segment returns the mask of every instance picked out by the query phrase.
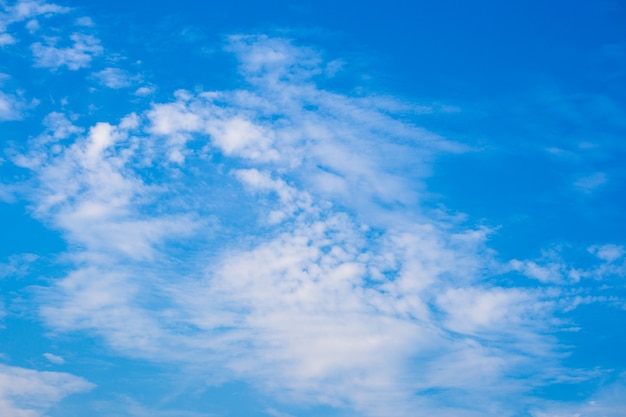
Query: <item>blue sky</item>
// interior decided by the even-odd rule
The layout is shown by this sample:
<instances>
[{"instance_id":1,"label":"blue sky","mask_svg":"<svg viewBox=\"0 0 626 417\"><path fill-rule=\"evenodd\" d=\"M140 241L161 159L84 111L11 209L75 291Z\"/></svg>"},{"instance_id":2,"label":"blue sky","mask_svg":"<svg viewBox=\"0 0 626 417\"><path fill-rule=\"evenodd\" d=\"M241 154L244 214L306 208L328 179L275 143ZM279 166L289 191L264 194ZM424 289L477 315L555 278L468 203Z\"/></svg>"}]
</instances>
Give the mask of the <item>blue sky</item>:
<instances>
[{"instance_id":1,"label":"blue sky","mask_svg":"<svg viewBox=\"0 0 626 417\"><path fill-rule=\"evenodd\" d=\"M0 3L0 415L16 417L235 417L424 417L617 417L626 414L626 238L626 144L626 8L620 1L474 2L237 1L214 4L185 0L138 5L115 1L53 2L23 0Z\"/></svg>"}]
</instances>

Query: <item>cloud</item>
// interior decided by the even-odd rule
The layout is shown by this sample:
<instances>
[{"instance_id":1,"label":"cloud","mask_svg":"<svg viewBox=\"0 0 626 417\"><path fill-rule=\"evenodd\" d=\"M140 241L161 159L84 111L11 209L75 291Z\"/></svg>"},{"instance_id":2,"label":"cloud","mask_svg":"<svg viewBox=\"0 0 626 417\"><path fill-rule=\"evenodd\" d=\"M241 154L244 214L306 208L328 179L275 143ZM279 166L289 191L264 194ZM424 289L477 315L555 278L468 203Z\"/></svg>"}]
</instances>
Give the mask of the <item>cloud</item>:
<instances>
[{"instance_id":1,"label":"cloud","mask_svg":"<svg viewBox=\"0 0 626 417\"><path fill-rule=\"evenodd\" d=\"M467 334L492 333L504 334L512 330L519 331L519 324L526 322L531 323L533 316L541 318L546 307L542 305L536 295L524 290L499 288L491 289L484 289L474 288L462 289L453 288L438 296L437 302L447 315L444 325L454 331Z\"/></svg>"},{"instance_id":2,"label":"cloud","mask_svg":"<svg viewBox=\"0 0 626 417\"><path fill-rule=\"evenodd\" d=\"M568 276L567 271L567 266L560 262L545 261L538 263L536 261L528 260L524 260L522 261L515 259L509 262L510 269L516 271L523 273L525 276L536 279L544 283L561 283Z\"/></svg>"},{"instance_id":3,"label":"cloud","mask_svg":"<svg viewBox=\"0 0 626 417\"><path fill-rule=\"evenodd\" d=\"M609 263L612 263L625 256L626 254L626 250L623 246L612 244L607 244L605 245L595 245L588 248L589 252L595 255L600 259Z\"/></svg>"},{"instance_id":4,"label":"cloud","mask_svg":"<svg viewBox=\"0 0 626 417\"><path fill-rule=\"evenodd\" d=\"M133 80L129 73L125 71L118 68L108 67L94 74L102 84L109 88L118 89L127 87L132 86Z\"/></svg>"},{"instance_id":5,"label":"cloud","mask_svg":"<svg viewBox=\"0 0 626 417\"><path fill-rule=\"evenodd\" d=\"M2 46L9 45L15 43L16 43L16 39L11 35L7 33L0 33L0 47Z\"/></svg>"},{"instance_id":6,"label":"cloud","mask_svg":"<svg viewBox=\"0 0 626 417\"><path fill-rule=\"evenodd\" d=\"M128 136L135 122L132 114L116 127L106 123L98 123L90 129L88 135L53 157L53 161L46 161L47 155L37 152L16 160L18 164L38 170L43 181L41 190L45 196L38 204L36 214L46 217L54 213L55 226L67 231L69 239L90 250L112 253L137 259L150 259L154 254L152 245L170 235L192 233L192 220L186 216L165 216L155 221L145 221L130 210L135 199L147 198L147 193L157 191L157 187L149 187L124 166L133 162L133 153L116 154L111 149L117 146L131 145L138 139ZM47 119L53 130L53 136L63 137L78 131L67 126L67 121L55 113L53 118Z\"/></svg>"},{"instance_id":7,"label":"cloud","mask_svg":"<svg viewBox=\"0 0 626 417\"><path fill-rule=\"evenodd\" d=\"M593 245L585 249L587 254L579 250L576 255L579 259L591 253L596 258L584 263L566 262L558 248L544 252L542 257L534 260L522 260L512 259L507 265L503 267L503 271L516 271L530 278L535 279L545 284L555 283L562 284L568 284L579 283L582 279L611 280L617 277L626 277L626 260L624 256L626 252L623 246L611 244Z\"/></svg>"},{"instance_id":8,"label":"cloud","mask_svg":"<svg viewBox=\"0 0 626 417\"><path fill-rule=\"evenodd\" d=\"M153 94L156 89L152 86L141 86L143 87L139 87L135 92L135 95L140 96L147 96Z\"/></svg>"},{"instance_id":9,"label":"cloud","mask_svg":"<svg viewBox=\"0 0 626 417\"><path fill-rule=\"evenodd\" d=\"M22 0L17 2L11 7L6 7L12 21L24 20L41 15L48 15L61 13L65 13L71 10L70 8L61 6L51 3L35 0Z\"/></svg>"},{"instance_id":10,"label":"cloud","mask_svg":"<svg viewBox=\"0 0 626 417\"><path fill-rule=\"evenodd\" d=\"M0 121L14 120L18 120L22 118L22 113L24 106L25 108L24 102L17 97L0 91Z\"/></svg>"},{"instance_id":11,"label":"cloud","mask_svg":"<svg viewBox=\"0 0 626 417\"><path fill-rule=\"evenodd\" d=\"M42 372L34 370L10 366L0 364L0 414L8 416L21 417L44 417L46 409L59 402L65 397L71 394L88 391L95 386L81 378L66 373L52 372Z\"/></svg>"},{"instance_id":12,"label":"cloud","mask_svg":"<svg viewBox=\"0 0 626 417\"><path fill-rule=\"evenodd\" d=\"M45 17L57 14L66 13L71 9L51 3L47 3L43 1L31 0L20 0L11 5L4 3L0 4L0 46L15 43L16 39L10 34L5 32L9 25L41 16Z\"/></svg>"},{"instance_id":13,"label":"cloud","mask_svg":"<svg viewBox=\"0 0 626 417\"><path fill-rule=\"evenodd\" d=\"M590 193L594 191L601 186L605 184L608 180L607 175L603 172L598 172L591 175L583 177L577 180L573 185L581 191L586 193Z\"/></svg>"},{"instance_id":14,"label":"cloud","mask_svg":"<svg viewBox=\"0 0 626 417\"><path fill-rule=\"evenodd\" d=\"M489 229L473 228L424 208L420 202L433 157L444 153L463 152L465 148L406 121L394 111L404 107L390 99L355 97L322 89L315 82L325 71L320 53L284 39L244 35L231 37L227 49L237 56L243 88L230 91L176 92L172 100L126 116L120 122L101 121L81 129L68 116L52 112L46 120L46 132L30 142L30 149L12 160L34 174L26 190L35 217L61 232L70 245L65 257L73 268L38 291L41 316L56 331L80 331L98 335L121 354L170 363L223 380L242 379L277 399L352 408L364 415L394 417L422 415L489 416L511 415L525 400L529 390L569 371L559 368L559 347L547 333L559 293L500 284L499 273L509 267L549 283L560 281L561 268L524 260L501 265L487 245ZM84 67L98 50L85 51L80 60L49 42L50 66ZM595 251L604 260L614 257L609 247Z\"/></svg>"},{"instance_id":15,"label":"cloud","mask_svg":"<svg viewBox=\"0 0 626 417\"><path fill-rule=\"evenodd\" d=\"M65 363L65 361L62 357L55 355L51 353L44 353L43 356L49 361L54 364L60 365Z\"/></svg>"},{"instance_id":16,"label":"cloud","mask_svg":"<svg viewBox=\"0 0 626 417\"><path fill-rule=\"evenodd\" d=\"M71 46L65 47L57 47L60 38L52 37L45 38L45 44L38 42L32 43L31 48L35 61L35 66L40 67L56 69L64 66L71 70L76 70L89 66L93 57L103 54L103 49L98 39L90 35L79 33L73 33L69 37L72 42Z\"/></svg>"},{"instance_id":17,"label":"cloud","mask_svg":"<svg viewBox=\"0 0 626 417\"><path fill-rule=\"evenodd\" d=\"M40 25L38 21L39 20L32 19L27 22L25 26L30 33L33 34L39 30L40 29Z\"/></svg>"},{"instance_id":18,"label":"cloud","mask_svg":"<svg viewBox=\"0 0 626 417\"><path fill-rule=\"evenodd\" d=\"M37 260L38 256L34 254L27 253L25 254L17 255L13 255L8 258L9 262L5 263L0 263L0 279L10 277L18 277L24 275L28 270L31 264Z\"/></svg>"},{"instance_id":19,"label":"cloud","mask_svg":"<svg viewBox=\"0 0 626 417\"><path fill-rule=\"evenodd\" d=\"M0 89L0 122L12 120L18 120L23 119L24 111L28 106L23 97L21 91L10 93ZM8 74L0 73L0 88L1 88L5 81L11 78Z\"/></svg>"},{"instance_id":20,"label":"cloud","mask_svg":"<svg viewBox=\"0 0 626 417\"><path fill-rule=\"evenodd\" d=\"M66 114L59 112L50 112L43 120L43 124L47 128L45 133L39 137L44 141L57 141L61 139L65 139L71 136L82 132L84 130L73 124Z\"/></svg>"}]
</instances>

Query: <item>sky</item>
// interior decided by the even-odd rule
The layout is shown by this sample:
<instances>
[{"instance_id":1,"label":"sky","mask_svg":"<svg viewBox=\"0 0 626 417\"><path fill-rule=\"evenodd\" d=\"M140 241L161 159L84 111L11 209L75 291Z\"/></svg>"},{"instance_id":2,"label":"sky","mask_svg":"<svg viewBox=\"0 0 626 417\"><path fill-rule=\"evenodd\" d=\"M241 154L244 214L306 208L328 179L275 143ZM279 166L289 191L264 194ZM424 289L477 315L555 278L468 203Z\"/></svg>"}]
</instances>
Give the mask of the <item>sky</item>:
<instances>
[{"instance_id":1,"label":"sky","mask_svg":"<svg viewBox=\"0 0 626 417\"><path fill-rule=\"evenodd\" d=\"M19 417L621 417L626 415L626 103L626 5L620 1L412 1L286 0L211 2L157 0L153 2L0 0L0 416Z\"/></svg>"}]
</instances>

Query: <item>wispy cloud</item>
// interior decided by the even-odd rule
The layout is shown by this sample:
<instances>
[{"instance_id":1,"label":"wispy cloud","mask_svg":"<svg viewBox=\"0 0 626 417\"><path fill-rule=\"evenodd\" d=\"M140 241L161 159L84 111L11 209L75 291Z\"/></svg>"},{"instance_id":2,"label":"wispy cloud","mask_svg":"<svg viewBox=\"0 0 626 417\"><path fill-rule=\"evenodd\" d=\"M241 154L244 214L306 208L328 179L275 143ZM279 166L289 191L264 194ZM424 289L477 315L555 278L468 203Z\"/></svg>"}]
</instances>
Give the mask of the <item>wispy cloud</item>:
<instances>
[{"instance_id":1,"label":"wispy cloud","mask_svg":"<svg viewBox=\"0 0 626 417\"><path fill-rule=\"evenodd\" d=\"M44 353L43 356L49 361L54 364L60 365L65 363L65 360L61 357L57 355L50 353Z\"/></svg>"},{"instance_id":2,"label":"wispy cloud","mask_svg":"<svg viewBox=\"0 0 626 417\"><path fill-rule=\"evenodd\" d=\"M24 112L29 106L26 101L22 96L22 92L16 91L8 92L4 84L11 80L11 76L0 72L0 121L17 120L22 119Z\"/></svg>"},{"instance_id":3,"label":"wispy cloud","mask_svg":"<svg viewBox=\"0 0 626 417\"><path fill-rule=\"evenodd\" d=\"M591 193L603 185L608 181L607 175L602 172L598 172L587 176L583 177L577 180L574 184L574 186L584 193Z\"/></svg>"},{"instance_id":4,"label":"wispy cloud","mask_svg":"<svg viewBox=\"0 0 626 417\"><path fill-rule=\"evenodd\" d=\"M57 403L70 394L87 391L95 386L81 378L66 373L52 372L42 372L34 370L4 365L0 364L0 414L7 416L24 417L43 417L47 409Z\"/></svg>"},{"instance_id":5,"label":"wispy cloud","mask_svg":"<svg viewBox=\"0 0 626 417\"><path fill-rule=\"evenodd\" d=\"M23 254L19 255L14 255L10 257L6 263L0 263L0 279L8 277L23 276L31 264L38 259L38 256L33 254Z\"/></svg>"},{"instance_id":6,"label":"wispy cloud","mask_svg":"<svg viewBox=\"0 0 626 417\"><path fill-rule=\"evenodd\" d=\"M584 266L566 262L558 250L545 251L542 257L534 260L511 260L504 268L522 273L527 277L535 279L543 283L571 284L578 283L583 279L609 280L626 276L626 252L623 246L613 244L595 245L586 248L588 253L594 255L594 259L588 260ZM582 259L586 254L582 250L577 256Z\"/></svg>"},{"instance_id":7,"label":"wispy cloud","mask_svg":"<svg viewBox=\"0 0 626 417\"><path fill-rule=\"evenodd\" d=\"M5 92L0 91L0 121L13 120L22 119L22 110L25 106L24 107L24 102L14 95L3 93Z\"/></svg>"},{"instance_id":8,"label":"wispy cloud","mask_svg":"<svg viewBox=\"0 0 626 417\"><path fill-rule=\"evenodd\" d=\"M557 282L558 272L530 260L501 264L487 245L489 229L468 227L423 207L420 200L432 158L442 153L463 152L465 148L404 120L394 112L393 100L357 97L327 91L316 85L316 77L324 77L324 63L319 53L284 39L244 35L231 37L226 48L237 56L244 87L235 91L177 92L169 103L156 103L117 122L102 121L82 130L59 112L48 116L46 133L32 141L28 151L12 160L34 174L26 189L35 217L63 233L71 247L66 257L74 268L39 291L40 311L47 324L58 331L85 331L102 336L119 353L176 364L215 375L219 379L243 379L270 395L303 403L350 407L365 415L395 417L422 415L491 416L510 415L524 403L526 392L569 372L558 364L560 347L548 333L560 291L506 286L497 279L500 272L513 269L547 283ZM41 66L81 68L102 50L96 40L75 35L74 47L58 49L53 41L33 47ZM607 247L593 249L599 258L614 263L617 251Z\"/></svg>"}]
</instances>

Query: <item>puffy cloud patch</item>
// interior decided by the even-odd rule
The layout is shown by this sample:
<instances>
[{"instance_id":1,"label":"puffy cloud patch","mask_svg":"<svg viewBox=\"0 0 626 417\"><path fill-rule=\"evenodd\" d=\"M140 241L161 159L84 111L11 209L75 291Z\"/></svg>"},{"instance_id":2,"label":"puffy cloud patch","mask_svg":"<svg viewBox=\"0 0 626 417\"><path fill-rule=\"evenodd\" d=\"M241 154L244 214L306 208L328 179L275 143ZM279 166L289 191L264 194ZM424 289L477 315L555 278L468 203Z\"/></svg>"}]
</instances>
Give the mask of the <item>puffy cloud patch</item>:
<instances>
[{"instance_id":1,"label":"puffy cloud patch","mask_svg":"<svg viewBox=\"0 0 626 417\"><path fill-rule=\"evenodd\" d=\"M53 37L49 37L45 39L45 43L36 42L31 45L31 49L35 60L35 66L40 67L55 69L65 66L70 70L76 70L90 66L93 57L103 54L103 48L100 44L99 40L93 36L80 33L74 33L69 36L72 45L66 47L58 46L60 39Z\"/></svg>"},{"instance_id":2,"label":"puffy cloud patch","mask_svg":"<svg viewBox=\"0 0 626 417\"><path fill-rule=\"evenodd\" d=\"M123 70L118 68L108 67L94 74L99 81L108 88L117 89L128 87L132 85L133 80L130 74Z\"/></svg>"}]
</instances>

